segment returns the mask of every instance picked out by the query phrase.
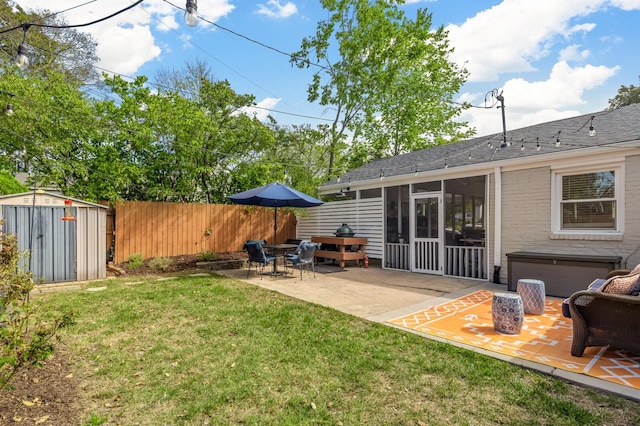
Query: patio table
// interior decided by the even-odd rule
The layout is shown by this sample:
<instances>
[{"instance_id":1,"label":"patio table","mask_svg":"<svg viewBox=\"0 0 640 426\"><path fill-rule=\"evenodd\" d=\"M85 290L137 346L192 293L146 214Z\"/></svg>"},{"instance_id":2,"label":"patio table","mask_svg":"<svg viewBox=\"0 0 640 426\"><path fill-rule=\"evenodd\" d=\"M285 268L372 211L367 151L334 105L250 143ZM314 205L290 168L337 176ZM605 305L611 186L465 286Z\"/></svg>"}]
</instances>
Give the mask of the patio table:
<instances>
[{"instance_id":1,"label":"patio table","mask_svg":"<svg viewBox=\"0 0 640 426\"><path fill-rule=\"evenodd\" d=\"M277 266L277 258L282 256L283 260L283 264L285 263L284 256L286 252L291 250L295 250L298 246L297 244L289 244L284 243L280 244L266 244L262 247L272 250L276 259L273 264L273 271L270 275L275 276L282 274L282 273L278 271ZM286 264L284 273L286 274Z\"/></svg>"}]
</instances>

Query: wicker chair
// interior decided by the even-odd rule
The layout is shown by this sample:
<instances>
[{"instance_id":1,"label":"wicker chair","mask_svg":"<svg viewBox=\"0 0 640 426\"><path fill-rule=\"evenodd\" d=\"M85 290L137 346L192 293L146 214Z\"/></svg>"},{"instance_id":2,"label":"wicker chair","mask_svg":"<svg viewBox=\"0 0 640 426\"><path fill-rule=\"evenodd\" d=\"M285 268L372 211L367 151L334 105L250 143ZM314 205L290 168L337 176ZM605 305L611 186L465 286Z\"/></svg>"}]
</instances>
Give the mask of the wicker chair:
<instances>
[{"instance_id":1,"label":"wicker chair","mask_svg":"<svg viewBox=\"0 0 640 426\"><path fill-rule=\"evenodd\" d=\"M613 348L626 350L631 352L640 353L640 296L610 294L598 291L585 290L574 293L569 299L569 308L573 322L573 339L571 354L578 357L582 356L586 347L595 346L604 346L608 345Z\"/></svg>"}]
</instances>

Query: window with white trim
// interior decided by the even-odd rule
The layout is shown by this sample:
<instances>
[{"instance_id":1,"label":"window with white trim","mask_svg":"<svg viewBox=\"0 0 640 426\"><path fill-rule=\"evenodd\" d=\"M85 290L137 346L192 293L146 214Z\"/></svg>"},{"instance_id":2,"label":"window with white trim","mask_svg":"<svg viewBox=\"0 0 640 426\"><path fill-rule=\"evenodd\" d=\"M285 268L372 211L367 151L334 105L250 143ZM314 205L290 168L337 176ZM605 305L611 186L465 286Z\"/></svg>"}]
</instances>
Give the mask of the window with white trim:
<instances>
[{"instance_id":1,"label":"window with white trim","mask_svg":"<svg viewBox=\"0 0 640 426\"><path fill-rule=\"evenodd\" d=\"M554 232L583 233L620 232L622 227L617 208L622 205L621 200L623 191L622 184L622 167L607 167L599 169L559 172L555 172L555 198L553 211L554 217Z\"/></svg>"}]
</instances>

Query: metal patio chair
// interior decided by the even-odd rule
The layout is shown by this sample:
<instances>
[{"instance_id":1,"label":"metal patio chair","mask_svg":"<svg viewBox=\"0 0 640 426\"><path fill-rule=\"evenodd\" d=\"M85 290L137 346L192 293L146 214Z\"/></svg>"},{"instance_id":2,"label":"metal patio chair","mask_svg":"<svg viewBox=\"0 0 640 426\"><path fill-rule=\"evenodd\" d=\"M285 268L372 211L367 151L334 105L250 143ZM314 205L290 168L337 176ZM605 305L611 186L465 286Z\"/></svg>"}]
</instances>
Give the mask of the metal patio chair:
<instances>
[{"instance_id":1,"label":"metal patio chair","mask_svg":"<svg viewBox=\"0 0 640 426\"><path fill-rule=\"evenodd\" d=\"M244 244L243 249L247 251L248 255L248 259L249 267L247 274L247 278L249 277L252 265L256 265L256 273L258 273L258 267L260 267L260 274L261 280L265 266L271 263L276 261L276 256L271 256L266 254L264 249L259 242L248 242Z\"/></svg>"},{"instance_id":2,"label":"metal patio chair","mask_svg":"<svg viewBox=\"0 0 640 426\"><path fill-rule=\"evenodd\" d=\"M291 255L285 257L285 263L287 261L291 262L292 266L298 266L300 270L300 279L302 280L303 276L302 273L302 269L304 266L307 270L309 272L313 271L313 275L315 280L315 251L318 245L314 243L307 243L305 244L301 244L299 253Z\"/></svg>"}]
</instances>

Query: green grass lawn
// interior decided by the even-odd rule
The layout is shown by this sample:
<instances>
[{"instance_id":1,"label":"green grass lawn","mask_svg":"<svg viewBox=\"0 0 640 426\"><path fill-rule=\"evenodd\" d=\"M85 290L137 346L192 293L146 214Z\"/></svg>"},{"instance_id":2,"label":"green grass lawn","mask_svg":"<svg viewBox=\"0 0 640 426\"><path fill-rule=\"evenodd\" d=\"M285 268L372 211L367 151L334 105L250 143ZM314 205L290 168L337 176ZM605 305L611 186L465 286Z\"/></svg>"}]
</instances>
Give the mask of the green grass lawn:
<instances>
[{"instance_id":1,"label":"green grass lawn","mask_svg":"<svg viewBox=\"0 0 640 426\"><path fill-rule=\"evenodd\" d=\"M506 424L557 425L640 424L640 404L578 387L495 359L275 293L240 281L214 275L210 277L187 277L164 280L151 279L135 284L122 279L92 283L93 287L108 286L103 292L76 291L42 295L44 313L52 313L71 307L77 312L77 324L62 334L62 343L73 358L77 376L82 382L86 424L159 425L461 425Z\"/></svg>"}]
</instances>

